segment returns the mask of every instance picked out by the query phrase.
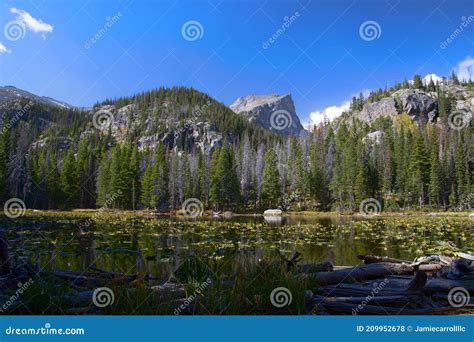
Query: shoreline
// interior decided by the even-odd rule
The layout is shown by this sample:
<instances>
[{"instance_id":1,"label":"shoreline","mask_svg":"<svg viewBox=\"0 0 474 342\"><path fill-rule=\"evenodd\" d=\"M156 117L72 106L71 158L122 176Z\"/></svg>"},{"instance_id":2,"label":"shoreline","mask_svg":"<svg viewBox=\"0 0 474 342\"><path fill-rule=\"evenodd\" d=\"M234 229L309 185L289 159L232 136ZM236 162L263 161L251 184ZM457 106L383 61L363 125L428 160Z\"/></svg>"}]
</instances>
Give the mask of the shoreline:
<instances>
[{"instance_id":1,"label":"shoreline","mask_svg":"<svg viewBox=\"0 0 474 342\"><path fill-rule=\"evenodd\" d=\"M379 218L402 217L420 217L443 218L451 217L456 218L470 218L474 220L474 211L451 212L441 211L432 211L428 212L422 211L412 211L403 212L389 211L373 215L364 215L357 212L351 213L342 213L331 211L327 212L309 211L292 211L286 212L280 216L265 216L271 218L271 217L294 218L302 217L325 218L346 218L369 219ZM110 209L99 208L97 209L83 209L61 210L47 210L29 209L25 210L24 215L28 216L32 216L44 214L75 214L87 216L90 215L96 215L100 213L129 215L148 216L158 217L181 218L186 219L185 215L180 211L168 212L158 212L151 210L138 210L134 211L130 210ZM266 217L261 213L241 213L225 212L216 218L229 219L243 217ZM206 211L201 215L196 218L214 218L211 211Z\"/></svg>"}]
</instances>

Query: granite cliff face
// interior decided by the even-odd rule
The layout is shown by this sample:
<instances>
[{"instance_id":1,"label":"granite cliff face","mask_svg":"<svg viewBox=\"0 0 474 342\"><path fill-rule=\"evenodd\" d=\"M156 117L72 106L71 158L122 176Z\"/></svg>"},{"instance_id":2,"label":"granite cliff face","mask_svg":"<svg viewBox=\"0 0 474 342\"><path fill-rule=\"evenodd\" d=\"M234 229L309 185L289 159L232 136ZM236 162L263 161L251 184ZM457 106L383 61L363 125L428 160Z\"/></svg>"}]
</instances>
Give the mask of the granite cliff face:
<instances>
[{"instance_id":1,"label":"granite cliff face","mask_svg":"<svg viewBox=\"0 0 474 342\"><path fill-rule=\"evenodd\" d=\"M380 117L388 117L392 118L402 113L406 113L415 120L419 120L422 116L432 121L438 116L438 104L436 98L426 92L416 89L402 89L395 92L390 96L373 103L366 104L362 110L356 116L362 121L369 123Z\"/></svg>"},{"instance_id":2,"label":"granite cliff face","mask_svg":"<svg viewBox=\"0 0 474 342\"><path fill-rule=\"evenodd\" d=\"M439 115L438 106L438 94L435 92L427 92L417 89L400 89L391 95L373 103L366 104L360 112L354 112L354 116L360 120L369 123L380 117L388 117L393 118L403 113L407 113L413 120L418 121L422 120L426 121L435 122ZM440 86L444 93L449 94L453 97L453 104L452 111L474 112L474 90L463 86L445 83Z\"/></svg>"},{"instance_id":3,"label":"granite cliff face","mask_svg":"<svg viewBox=\"0 0 474 342\"><path fill-rule=\"evenodd\" d=\"M303 127L296 112L294 104L290 94L282 95L273 94L271 95L251 95L240 97L229 106L233 111L245 117L248 121L270 130L275 133L285 136L294 135L300 135L305 132Z\"/></svg>"}]
</instances>

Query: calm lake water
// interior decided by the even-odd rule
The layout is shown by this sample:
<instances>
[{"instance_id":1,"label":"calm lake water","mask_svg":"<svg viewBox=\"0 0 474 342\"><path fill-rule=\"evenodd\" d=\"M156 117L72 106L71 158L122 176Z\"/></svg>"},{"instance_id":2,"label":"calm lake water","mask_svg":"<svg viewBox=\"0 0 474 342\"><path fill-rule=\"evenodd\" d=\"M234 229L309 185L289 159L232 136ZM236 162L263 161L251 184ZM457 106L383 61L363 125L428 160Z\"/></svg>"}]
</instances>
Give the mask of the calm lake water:
<instances>
[{"instance_id":1,"label":"calm lake water","mask_svg":"<svg viewBox=\"0 0 474 342\"><path fill-rule=\"evenodd\" d=\"M227 260L232 263L243 258L255 264L263 260L279 260L277 251L289 256L296 251L302 253L304 262L318 262L328 260L337 265L351 265L359 263L357 254L371 254L412 260L416 257L429 254L451 254L457 251L474 252L473 221L466 218L409 217L373 218L339 217L284 217L281 221L267 222L261 217L239 217L228 220L198 220L163 217L123 216L119 214L109 214L91 219L84 215L51 213L47 215L27 216L14 220L2 217L0 223L7 228L15 257L25 256L47 268L86 270L90 264L109 271L133 273L137 271L146 272L157 277L166 277L178 267L181 261L191 256L213 260Z\"/></svg>"}]
</instances>

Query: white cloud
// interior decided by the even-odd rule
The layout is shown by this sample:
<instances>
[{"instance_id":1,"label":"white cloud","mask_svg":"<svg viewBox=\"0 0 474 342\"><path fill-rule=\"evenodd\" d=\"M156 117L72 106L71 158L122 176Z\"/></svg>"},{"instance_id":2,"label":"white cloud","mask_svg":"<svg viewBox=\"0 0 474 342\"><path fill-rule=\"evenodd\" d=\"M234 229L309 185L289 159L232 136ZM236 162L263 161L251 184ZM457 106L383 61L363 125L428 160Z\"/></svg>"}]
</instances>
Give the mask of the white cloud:
<instances>
[{"instance_id":1,"label":"white cloud","mask_svg":"<svg viewBox=\"0 0 474 342\"><path fill-rule=\"evenodd\" d=\"M468 79L474 80L474 58L469 56L467 56L463 61L459 62L457 66L453 69L455 73L459 79L465 81L470 80Z\"/></svg>"},{"instance_id":2,"label":"white cloud","mask_svg":"<svg viewBox=\"0 0 474 342\"><path fill-rule=\"evenodd\" d=\"M343 112L348 110L350 105L350 101L347 101L345 102L339 106L330 106L321 111L315 111L310 113L310 118L313 124L317 125L318 124L322 122L327 118L330 122L342 114Z\"/></svg>"},{"instance_id":3,"label":"white cloud","mask_svg":"<svg viewBox=\"0 0 474 342\"><path fill-rule=\"evenodd\" d=\"M443 82L443 78L434 73L430 73L423 77L422 80L424 85L428 85L432 79L435 84L438 82L441 83ZM412 85L413 85L414 81L414 80L410 79L412 80L408 80L408 83Z\"/></svg>"},{"instance_id":4,"label":"white cloud","mask_svg":"<svg viewBox=\"0 0 474 342\"><path fill-rule=\"evenodd\" d=\"M348 111L350 107L351 100L347 100L342 103L343 104L332 106L327 107L320 111L318 110L310 113L311 125L316 125L325 121L325 119L332 121L336 118L340 116L344 111ZM372 90L364 89L358 93L351 96L351 99L353 96L358 97L361 92L363 96L366 99Z\"/></svg>"},{"instance_id":5,"label":"white cloud","mask_svg":"<svg viewBox=\"0 0 474 342\"><path fill-rule=\"evenodd\" d=\"M53 32L53 26L40 20L33 17L27 12L23 10L19 9L12 7L14 8L10 8L10 12L16 14L16 20L20 22L25 25L25 27L32 31L36 33L45 32Z\"/></svg>"},{"instance_id":6,"label":"white cloud","mask_svg":"<svg viewBox=\"0 0 474 342\"><path fill-rule=\"evenodd\" d=\"M0 53L12 53L10 52L12 51L7 48L0 42Z\"/></svg>"},{"instance_id":7,"label":"white cloud","mask_svg":"<svg viewBox=\"0 0 474 342\"><path fill-rule=\"evenodd\" d=\"M423 83L426 85L428 85L432 79L435 85L438 81L440 84L443 80L443 78L433 73L429 74L427 74L423 79Z\"/></svg>"}]
</instances>

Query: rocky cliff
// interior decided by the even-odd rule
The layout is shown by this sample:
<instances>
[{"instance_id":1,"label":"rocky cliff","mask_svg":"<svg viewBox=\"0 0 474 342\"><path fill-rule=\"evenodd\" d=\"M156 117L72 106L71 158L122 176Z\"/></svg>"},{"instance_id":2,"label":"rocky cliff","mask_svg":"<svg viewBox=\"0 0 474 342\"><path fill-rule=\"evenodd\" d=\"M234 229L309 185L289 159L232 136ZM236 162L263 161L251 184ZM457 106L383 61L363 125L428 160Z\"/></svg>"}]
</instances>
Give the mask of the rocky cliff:
<instances>
[{"instance_id":1,"label":"rocky cliff","mask_svg":"<svg viewBox=\"0 0 474 342\"><path fill-rule=\"evenodd\" d=\"M240 97L229 106L233 111L245 117L248 121L270 130L278 134L286 136L293 135L299 135L303 133L304 129L296 112L294 104L290 94L282 95L271 94L273 95L251 95Z\"/></svg>"},{"instance_id":2,"label":"rocky cliff","mask_svg":"<svg viewBox=\"0 0 474 342\"><path fill-rule=\"evenodd\" d=\"M395 92L390 96L373 103L367 103L357 116L360 120L369 123L380 117L387 116L392 118L402 113L406 113L415 120L419 120L422 116L432 121L438 116L438 104L435 95L416 89L402 89Z\"/></svg>"}]
</instances>

